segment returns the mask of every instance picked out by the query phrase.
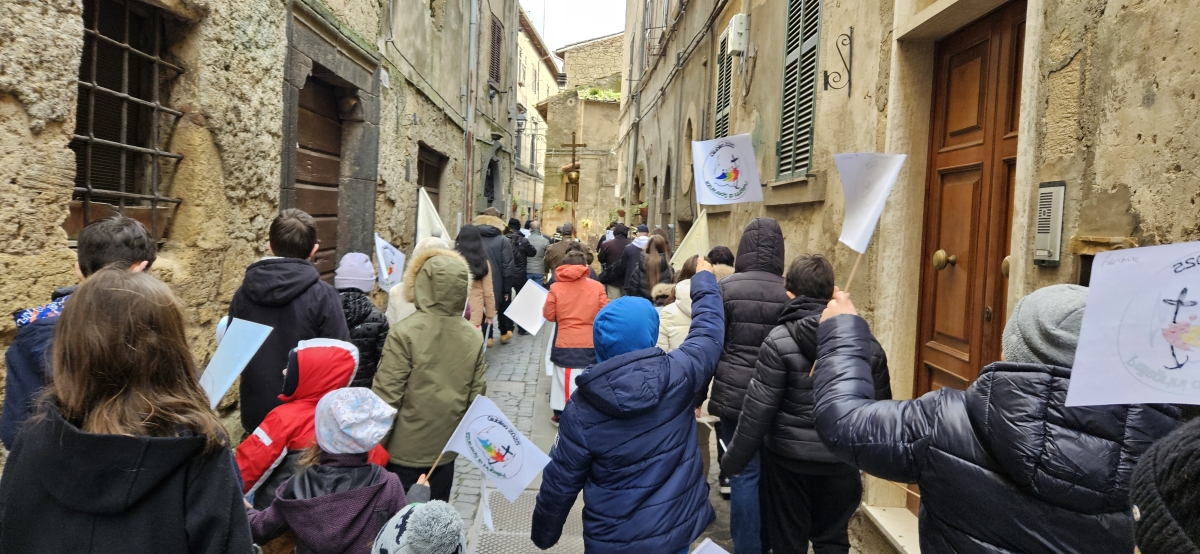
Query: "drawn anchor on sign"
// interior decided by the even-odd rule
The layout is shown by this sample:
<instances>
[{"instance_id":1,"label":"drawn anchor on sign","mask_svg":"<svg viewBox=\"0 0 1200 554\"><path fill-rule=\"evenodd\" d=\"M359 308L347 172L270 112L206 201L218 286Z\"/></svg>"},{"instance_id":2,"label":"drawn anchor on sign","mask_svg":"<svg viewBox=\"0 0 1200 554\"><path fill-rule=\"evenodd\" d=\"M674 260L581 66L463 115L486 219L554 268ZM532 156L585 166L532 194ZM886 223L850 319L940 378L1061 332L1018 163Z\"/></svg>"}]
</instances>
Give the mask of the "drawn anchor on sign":
<instances>
[{"instance_id":1,"label":"drawn anchor on sign","mask_svg":"<svg viewBox=\"0 0 1200 554\"><path fill-rule=\"evenodd\" d=\"M1170 345L1172 356L1176 364L1175 366L1163 366L1167 369L1172 370L1181 368L1191 359L1187 357L1180 363L1177 354L1177 350L1191 351L1193 346L1200 349L1200 325L1194 325L1189 322L1178 322L1180 307L1196 307L1199 302L1186 300L1188 290L1185 286L1181 291L1177 299L1163 299L1164 303L1174 307L1173 322L1162 330L1163 335ZM1188 320L1196 321L1197 315L1191 315Z\"/></svg>"}]
</instances>

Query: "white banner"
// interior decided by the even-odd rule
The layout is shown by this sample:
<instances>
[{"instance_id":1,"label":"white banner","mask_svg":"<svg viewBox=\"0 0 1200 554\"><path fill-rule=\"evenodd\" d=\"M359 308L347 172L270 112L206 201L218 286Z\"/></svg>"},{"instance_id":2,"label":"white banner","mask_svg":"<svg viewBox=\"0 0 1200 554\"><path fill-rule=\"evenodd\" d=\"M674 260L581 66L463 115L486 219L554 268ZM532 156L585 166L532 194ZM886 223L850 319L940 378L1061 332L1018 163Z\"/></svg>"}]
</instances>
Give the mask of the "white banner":
<instances>
[{"instance_id":1,"label":"white banner","mask_svg":"<svg viewBox=\"0 0 1200 554\"><path fill-rule=\"evenodd\" d=\"M858 253L864 253L877 224L889 194L898 178L900 170L906 158L903 154L898 155L875 153L845 153L833 155L841 180L845 206L845 211L840 241Z\"/></svg>"},{"instance_id":2,"label":"white banner","mask_svg":"<svg viewBox=\"0 0 1200 554\"><path fill-rule=\"evenodd\" d=\"M503 314L531 334L536 335L547 321L543 316L543 309L549 292L539 284L528 280Z\"/></svg>"},{"instance_id":3,"label":"white banner","mask_svg":"<svg viewBox=\"0 0 1200 554\"><path fill-rule=\"evenodd\" d=\"M706 211L702 209L696 220L677 248L671 259L671 266L676 271L680 271L684 263L693 255L697 255L702 258L706 256L710 249Z\"/></svg>"},{"instance_id":4,"label":"white banner","mask_svg":"<svg viewBox=\"0 0 1200 554\"><path fill-rule=\"evenodd\" d=\"M441 238L448 244L452 243L454 238L445 227L436 208L424 188L418 187L418 202L415 244L428 237L433 236ZM461 229L461 219L459 225Z\"/></svg>"},{"instance_id":5,"label":"white banner","mask_svg":"<svg viewBox=\"0 0 1200 554\"><path fill-rule=\"evenodd\" d=\"M378 280L381 288L386 292L390 292L391 288L402 281L406 256L401 251L393 246L376 233L375 237L376 254L378 269Z\"/></svg>"},{"instance_id":6,"label":"white banner","mask_svg":"<svg viewBox=\"0 0 1200 554\"><path fill-rule=\"evenodd\" d=\"M1155 403L1200 404L1200 241L1099 253L1094 257L1086 305L1066 402L1067 406Z\"/></svg>"},{"instance_id":7,"label":"white banner","mask_svg":"<svg viewBox=\"0 0 1200 554\"><path fill-rule=\"evenodd\" d=\"M521 433L492 401L481 394L473 402L443 451L454 451L477 465L481 471L510 502L514 502L551 459Z\"/></svg>"},{"instance_id":8,"label":"white banner","mask_svg":"<svg viewBox=\"0 0 1200 554\"><path fill-rule=\"evenodd\" d=\"M215 409L222 398L272 331L271 327L227 316L220 321L228 323L224 328L218 322L218 346L208 364L199 379L199 383L209 399L211 408Z\"/></svg>"},{"instance_id":9,"label":"white banner","mask_svg":"<svg viewBox=\"0 0 1200 554\"><path fill-rule=\"evenodd\" d=\"M718 205L748 202L761 202L763 198L761 183L750 134L743 134L700 142L692 142L695 183L698 203L705 205Z\"/></svg>"}]
</instances>

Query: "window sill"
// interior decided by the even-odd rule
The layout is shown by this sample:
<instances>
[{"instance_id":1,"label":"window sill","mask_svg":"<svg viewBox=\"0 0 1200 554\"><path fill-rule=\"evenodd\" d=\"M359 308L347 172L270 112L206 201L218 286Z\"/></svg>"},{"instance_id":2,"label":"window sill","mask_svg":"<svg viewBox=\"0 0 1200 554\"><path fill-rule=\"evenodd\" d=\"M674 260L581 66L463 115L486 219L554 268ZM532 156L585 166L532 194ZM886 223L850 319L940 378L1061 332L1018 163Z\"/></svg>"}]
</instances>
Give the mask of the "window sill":
<instances>
[{"instance_id":1,"label":"window sill","mask_svg":"<svg viewBox=\"0 0 1200 554\"><path fill-rule=\"evenodd\" d=\"M764 189L764 206L782 206L821 202L825 200L827 179L825 170L820 170L803 178L793 179L769 183Z\"/></svg>"},{"instance_id":2,"label":"window sill","mask_svg":"<svg viewBox=\"0 0 1200 554\"><path fill-rule=\"evenodd\" d=\"M901 554L920 554L918 534L918 519L907 508L899 507L891 507L869 506L864 503L861 507L862 511L896 550Z\"/></svg>"}]
</instances>

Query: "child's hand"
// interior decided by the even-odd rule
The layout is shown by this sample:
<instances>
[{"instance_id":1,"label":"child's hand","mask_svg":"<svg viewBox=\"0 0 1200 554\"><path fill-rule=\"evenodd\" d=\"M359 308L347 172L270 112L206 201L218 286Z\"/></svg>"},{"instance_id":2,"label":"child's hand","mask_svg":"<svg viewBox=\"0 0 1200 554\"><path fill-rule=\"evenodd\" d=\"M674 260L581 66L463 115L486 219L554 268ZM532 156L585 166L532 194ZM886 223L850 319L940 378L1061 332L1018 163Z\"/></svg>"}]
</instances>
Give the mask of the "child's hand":
<instances>
[{"instance_id":1,"label":"child's hand","mask_svg":"<svg viewBox=\"0 0 1200 554\"><path fill-rule=\"evenodd\" d=\"M427 485L427 475L425 474L421 474L418 479L416 483L416 484L423 485Z\"/></svg>"},{"instance_id":2,"label":"child's hand","mask_svg":"<svg viewBox=\"0 0 1200 554\"><path fill-rule=\"evenodd\" d=\"M823 322L832 317L839 315L857 315L857 312L850 298L850 294L842 291L835 286L832 298L829 302L827 307L823 312L820 321Z\"/></svg>"},{"instance_id":3,"label":"child's hand","mask_svg":"<svg viewBox=\"0 0 1200 554\"><path fill-rule=\"evenodd\" d=\"M704 271L713 272L713 268L710 262L704 258L702 257L697 259L696 270L697 273Z\"/></svg>"}]
</instances>

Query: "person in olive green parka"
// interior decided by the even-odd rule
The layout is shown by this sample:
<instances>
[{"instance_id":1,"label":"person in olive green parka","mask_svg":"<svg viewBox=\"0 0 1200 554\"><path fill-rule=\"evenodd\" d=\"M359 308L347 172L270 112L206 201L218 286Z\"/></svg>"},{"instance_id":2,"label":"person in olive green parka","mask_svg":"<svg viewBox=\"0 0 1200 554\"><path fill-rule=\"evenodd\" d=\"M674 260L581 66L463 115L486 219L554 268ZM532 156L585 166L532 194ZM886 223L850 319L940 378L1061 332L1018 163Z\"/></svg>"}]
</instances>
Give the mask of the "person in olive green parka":
<instances>
[{"instance_id":1,"label":"person in olive green parka","mask_svg":"<svg viewBox=\"0 0 1200 554\"><path fill-rule=\"evenodd\" d=\"M388 470L398 475L406 490L431 468L475 397L486 392L486 367L482 351L482 335L463 316L471 279L467 262L455 251L435 248L422 252L410 261L403 278L404 293L417 312L390 328L372 390L387 403L398 410L392 432L383 442L390 455ZM448 502L453 478L454 453L446 453L429 479L431 498Z\"/></svg>"}]
</instances>

